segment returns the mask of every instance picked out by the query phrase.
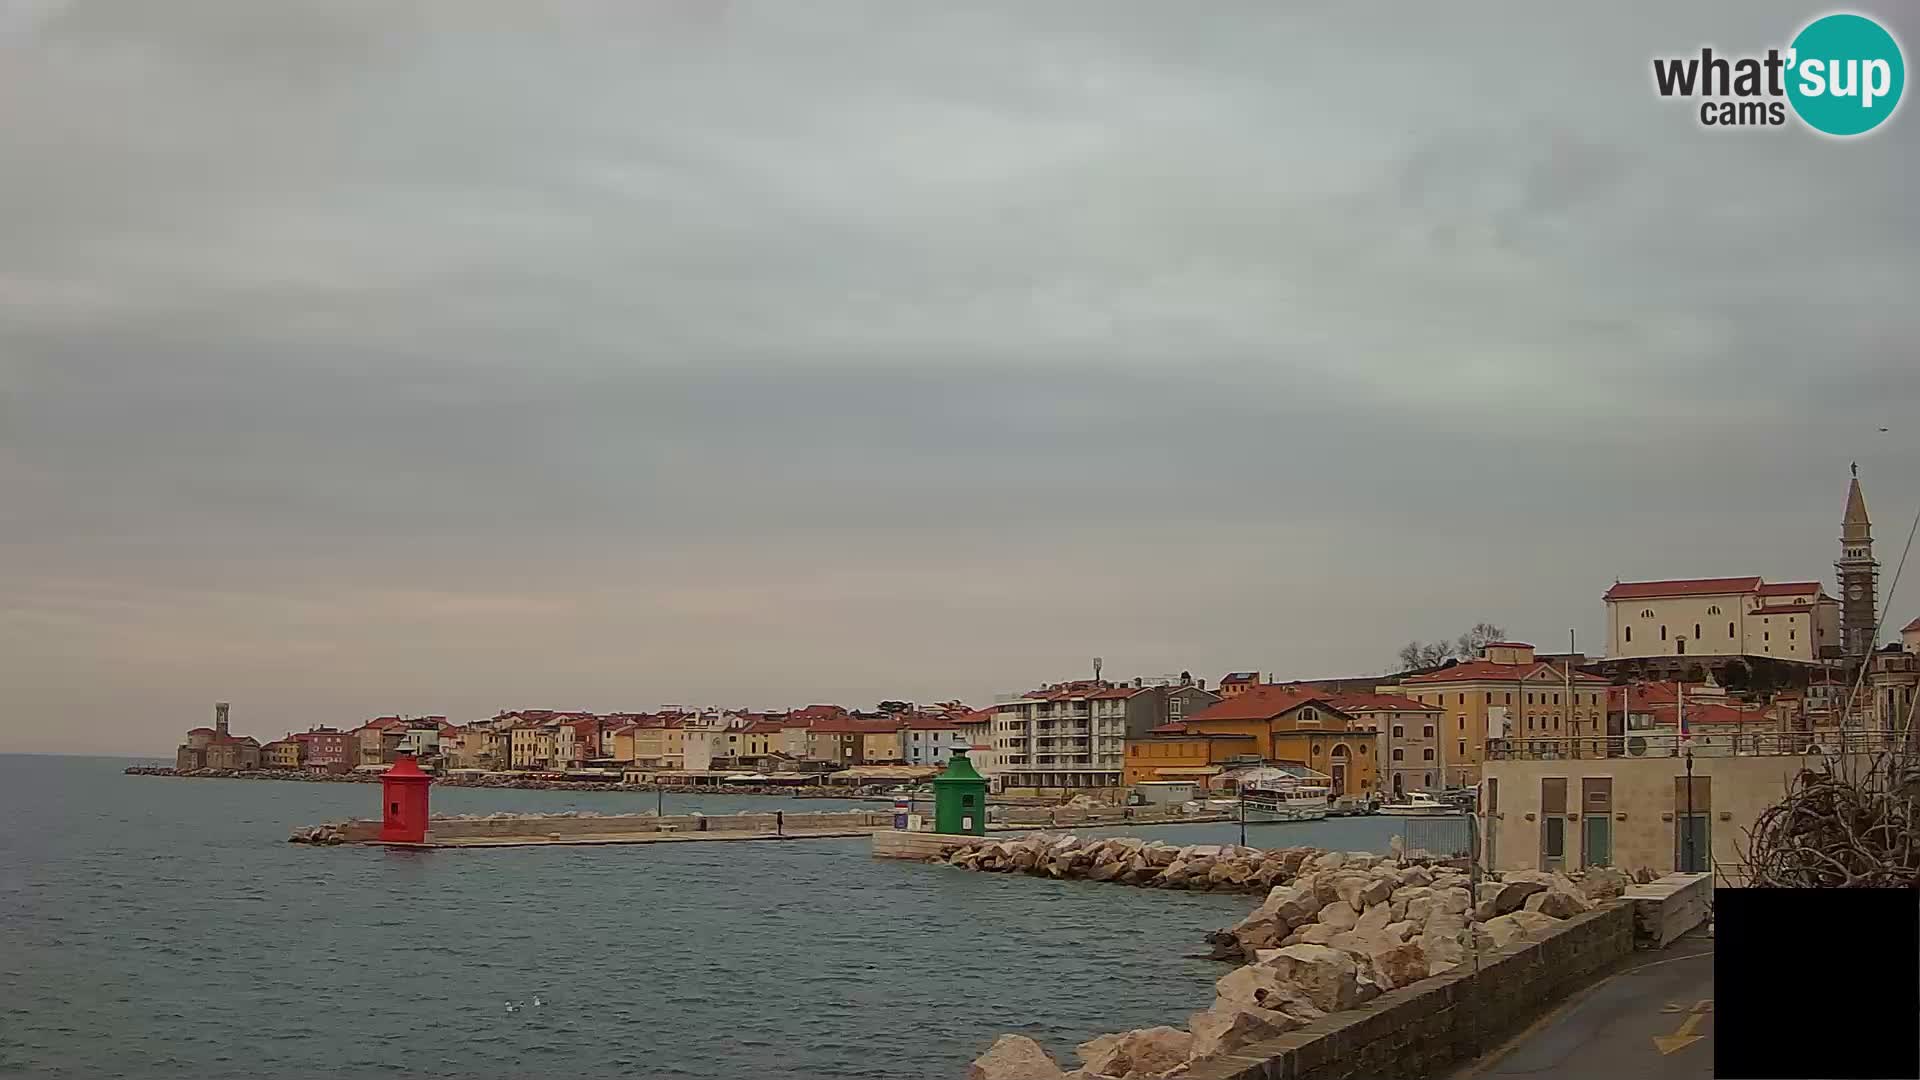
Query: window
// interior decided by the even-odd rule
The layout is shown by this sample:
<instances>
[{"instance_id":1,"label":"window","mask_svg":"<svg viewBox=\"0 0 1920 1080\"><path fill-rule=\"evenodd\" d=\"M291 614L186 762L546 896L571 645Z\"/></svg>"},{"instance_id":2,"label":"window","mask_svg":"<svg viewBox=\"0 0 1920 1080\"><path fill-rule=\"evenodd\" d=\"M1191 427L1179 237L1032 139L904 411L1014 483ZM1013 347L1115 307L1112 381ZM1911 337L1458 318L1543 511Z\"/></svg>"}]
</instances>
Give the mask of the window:
<instances>
[{"instance_id":1,"label":"window","mask_svg":"<svg viewBox=\"0 0 1920 1080\"><path fill-rule=\"evenodd\" d=\"M1734 638L1734 623L1730 620L1727 625L1727 635L1729 639Z\"/></svg>"},{"instance_id":2,"label":"window","mask_svg":"<svg viewBox=\"0 0 1920 1080\"><path fill-rule=\"evenodd\" d=\"M1506 692L1504 696L1504 704L1511 705L1512 703L1512 692Z\"/></svg>"},{"instance_id":3,"label":"window","mask_svg":"<svg viewBox=\"0 0 1920 1080\"><path fill-rule=\"evenodd\" d=\"M1423 750L1423 760L1432 761L1435 757L1435 753L1434 749L1429 747Z\"/></svg>"},{"instance_id":4,"label":"window","mask_svg":"<svg viewBox=\"0 0 1920 1080\"><path fill-rule=\"evenodd\" d=\"M1423 737L1427 739L1432 739L1435 735L1435 725L1424 725Z\"/></svg>"},{"instance_id":5,"label":"window","mask_svg":"<svg viewBox=\"0 0 1920 1080\"><path fill-rule=\"evenodd\" d=\"M1789 640L1797 640L1797 630L1791 629L1789 631Z\"/></svg>"},{"instance_id":6,"label":"window","mask_svg":"<svg viewBox=\"0 0 1920 1080\"><path fill-rule=\"evenodd\" d=\"M1465 703L1465 694L1461 692L1458 696L1457 704L1464 705Z\"/></svg>"},{"instance_id":7,"label":"window","mask_svg":"<svg viewBox=\"0 0 1920 1080\"><path fill-rule=\"evenodd\" d=\"M1392 725L1392 737L1396 739L1404 738L1404 725Z\"/></svg>"},{"instance_id":8,"label":"window","mask_svg":"<svg viewBox=\"0 0 1920 1080\"><path fill-rule=\"evenodd\" d=\"M1433 773L1426 773L1424 774L1423 784L1430 787L1433 782Z\"/></svg>"},{"instance_id":9,"label":"window","mask_svg":"<svg viewBox=\"0 0 1920 1080\"><path fill-rule=\"evenodd\" d=\"M1660 628L1660 639L1663 641L1667 640L1667 627L1663 624Z\"/></svg>"},{"instance_id":10,"label":"window","mask_svg":"<svg viewBox=\"0 0 1920 1080\"><path fill-rule=\"evenodd\" d=\"M1696 623L1694 629L1694 636L1696 640L1702 636L1701 625L1702 624Z\"/></svg>"},{"instance_id":11,"label":"window","mask_svg":"<svg viewBox=\"0 0 1920 1080\"><path fill-rule=\"evenodd\" d=\"M1553 699L1552 703L1555 705L1560 705L1560 694L1556 693L1552 695Z\"/></svg>"},{"instance_id":12,"label":"window","mask_svg":"<svg viewBox=\"0 0 1920 1080\"><path fill-rule=\"evenodd\" d=\"M1707 614L1712 615L1717 615L1721 614L1721 608L1717 605L1712 605L1707 609Z\"/></svg>"},{"instance_id":13,"label":"window","mask_svg":"<svg viewBox=\"0 0 1920 1080\"><path fill-rule=\"evenodd\" d=\"M1458 753L1461 758L1464 759L1466 755L1466 744L1464 740L1458 742Z\"/></svg>"},{"instance_id":14,"label":"window","mask_svg":"<svg viewBox=\"0 0 1920 1080\"><path fill-rule=\"evenodd\" d=\"M1766 632L1763 632L1763 641L1770 640L1770 633Z\"/></svg>"},{"instance_id":15,"label":"window","mask_svg":"<svg viewBox=\"0 0 1920 1080\"><path fill-rule=\"evenodd\" d=\"M1526 726L1529 731L1533 730L1535 726L1535 717L1530 715L1526 717Z\"/></svg>"},{"instance_id":16,"label":"window","mask_svg":"<svg viewBox=\"0 0 1920 1080\"><path fill-rule=\"evenodd\" d=\"M1400 748L1396 748L1392 750L1392 760L1398 762L1404 760L1404 751Z\"/></svg>"},{"instance_id":17,"label":"window","mask_svg":"<svg viewBox=\"0 0 1920 1080\"><path fill-rule=\"evenodd\" d=\"M1527 696L1527 704L1531 705L1535 704L1535 695L1530 692Z\"/></svg>"},{"instance_id":18,"label":"window","mask_svg":"<svg viewBox=\"0 0 1920 1080\"><path fill-rule=\"evenodd\" d=\"M1651 608L1646 608L1640 613L1642 618L1651 618L1655 615Z\"/></svg>"},{"instance_id":19,"label":"window","mask_svg":"<svg viewBox=\"0 0 1920 1080\"><path fill-rule=\"evenodd\" d=\"M1631 632L1631 627L1629 626L1625 628L1625 640L1630 643L1632 639Z\"/></svg>"}]
</instances>

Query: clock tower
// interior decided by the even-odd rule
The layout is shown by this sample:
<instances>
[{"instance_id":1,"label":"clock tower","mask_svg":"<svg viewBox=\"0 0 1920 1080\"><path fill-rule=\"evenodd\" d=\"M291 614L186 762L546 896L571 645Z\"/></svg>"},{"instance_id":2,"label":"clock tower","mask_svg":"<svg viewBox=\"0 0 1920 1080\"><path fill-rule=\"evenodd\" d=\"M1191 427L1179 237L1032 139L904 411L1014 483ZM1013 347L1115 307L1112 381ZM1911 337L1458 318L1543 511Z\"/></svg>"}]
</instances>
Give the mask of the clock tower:
<instances>
[{"instance_id":1,"label":"clock tower","mask_svg":"<svg viewBox=\"0 0 1920 1080\"><path fill-rule=\"evenodd\" d=\"M1876 644L1877 626L1876 614L1878 562L1873 558L1871 525L1858 477L1857 463L1852 466L1853 476L1850 483L1844 516L1841 540L1842 555L1835 565L1841 596L1841 635L1846 657L1851 660L1863 660Z\"/></svg>"}]
</instances>

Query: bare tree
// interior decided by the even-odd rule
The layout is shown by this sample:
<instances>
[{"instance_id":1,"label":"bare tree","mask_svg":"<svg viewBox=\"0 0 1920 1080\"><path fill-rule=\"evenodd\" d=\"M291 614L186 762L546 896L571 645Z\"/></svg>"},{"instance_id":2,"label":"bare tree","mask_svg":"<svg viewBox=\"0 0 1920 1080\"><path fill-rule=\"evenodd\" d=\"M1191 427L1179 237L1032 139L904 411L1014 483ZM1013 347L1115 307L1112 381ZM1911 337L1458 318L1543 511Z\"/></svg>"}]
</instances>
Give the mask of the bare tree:
<instances>
[{"instance_id":1,"label":"bare tree","mask_svg":"<svg viewBox=\"0 0 1920 1080\"><path fill-rule=\"evenodd\" d=\"M1401 671L1411 671L1437 667L1454 657L1454 645L1444 641L1424 642L1410 641L1398 652L1397 657Z\"/></svg>"},{"instance_id":2,"label":"bare tree","mask_svg":"<svg viewBox=\"0 0 1920 1080\"><path fill-rule=\"evenodd\" d=\"M1457 638L1454 648L1457 656L1464 661L1476 658L1488 644L1505 639L1505 630L1494 624L1483 621L1477 623Z\"/></svg>"}]
</instances>

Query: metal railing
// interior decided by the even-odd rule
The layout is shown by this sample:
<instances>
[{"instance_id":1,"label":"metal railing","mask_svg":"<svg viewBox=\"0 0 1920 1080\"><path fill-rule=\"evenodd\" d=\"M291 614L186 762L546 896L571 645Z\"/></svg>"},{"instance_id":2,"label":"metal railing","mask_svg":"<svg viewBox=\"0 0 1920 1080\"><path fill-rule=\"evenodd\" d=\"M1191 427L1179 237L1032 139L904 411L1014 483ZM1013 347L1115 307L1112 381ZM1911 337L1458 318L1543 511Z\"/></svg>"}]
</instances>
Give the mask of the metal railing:
<instances>
[{"instance_id":1,"label":"metal railing","mask_svg":"<svg viewBox=\"0 0 1920 1080\"><path fill-rule=\"evenodd\" d=\"M1899 734L1876 730L1834 729L1799 732L1716 729L1708 731L1697 730L1685 738L1674 732L1629 733L1623 736L1590 736L1551 738L1530 737L1487 740L1486 760L1534 760L1679 757L1689 750L1696 756L1828 756L1888 752L1900 749L1904 743Z\"/></svg>"}]
</instances>

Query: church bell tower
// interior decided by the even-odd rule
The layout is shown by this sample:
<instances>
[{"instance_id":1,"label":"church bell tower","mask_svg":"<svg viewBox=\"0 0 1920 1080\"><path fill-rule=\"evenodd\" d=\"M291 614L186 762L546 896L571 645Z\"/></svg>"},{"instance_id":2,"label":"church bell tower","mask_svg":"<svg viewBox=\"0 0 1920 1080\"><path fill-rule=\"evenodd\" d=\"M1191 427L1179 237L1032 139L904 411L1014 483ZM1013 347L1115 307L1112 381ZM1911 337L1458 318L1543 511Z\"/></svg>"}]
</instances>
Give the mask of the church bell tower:
<instances>
[{"instance_id":1,"label":"church bell tower","mask_svg":"<svg viewBox=\"0 0 1920 1080\"><path fill-rule=\"evenodd\" d=\"M1875 647L1877 630L1877 590L1878 562L1873 558L1871 525L1858 477L1856 463L1853 467L1844 516L1841 543L1842 555L1835 565L1841 596L1841 632L1846 657L1851 660L1861 660Z\"/></svg>"}]
</instances>

